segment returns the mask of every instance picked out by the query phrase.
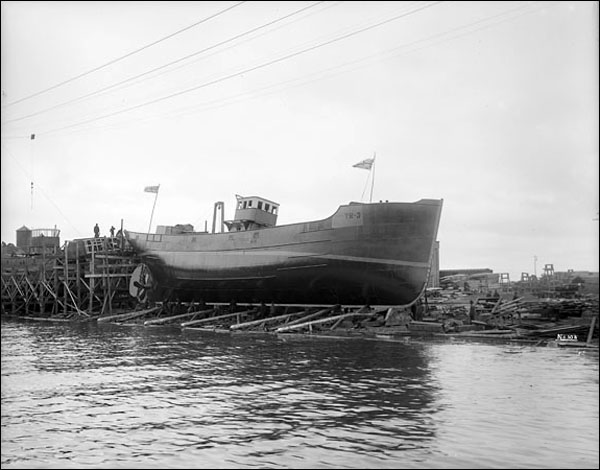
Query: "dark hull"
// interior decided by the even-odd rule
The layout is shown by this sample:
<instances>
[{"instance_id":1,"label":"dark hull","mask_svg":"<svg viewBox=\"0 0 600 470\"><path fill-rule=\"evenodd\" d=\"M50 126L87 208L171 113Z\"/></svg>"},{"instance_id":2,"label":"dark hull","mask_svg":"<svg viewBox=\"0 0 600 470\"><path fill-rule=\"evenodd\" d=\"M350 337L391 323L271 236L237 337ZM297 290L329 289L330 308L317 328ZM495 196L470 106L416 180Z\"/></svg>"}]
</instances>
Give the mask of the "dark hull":
<instances>
[{"instance_id":1,"label":"dark hull","mask_svg":"<svg viewBox=\"0 0 600 470\"><path fill-rule=\"evenodd\" d=\"M412 203L354 204L343 206L329 219L253 231L221 234L195 234L160 236L126 232L127 237L150 270L152 280L151 297L155 300L174 300L189 301L316 305L406 305L416 301L426 286L441 209L441 201L426 200Z\"/></svg>"},{"instance_id":2,"label":"dark hull","mask_svg":"<svg viewBox=\"0 0 600 470\"><path fill-rule=\"evenodd\" d=\"M250 303L305 304L327 305L334 304L361 305L398 305L413 302L420 294L427 275L426 268L377 266L371 264L341 261L336 261L323 266L299 267L295 269L288 266L265 270L260 274L246 270L229 270L221 273L219 278L211 278L209 272L168 270L156 264L148 263L156 283L154 299L160 298L185 301L198 301Z\"/></svg>"}]
</instances>

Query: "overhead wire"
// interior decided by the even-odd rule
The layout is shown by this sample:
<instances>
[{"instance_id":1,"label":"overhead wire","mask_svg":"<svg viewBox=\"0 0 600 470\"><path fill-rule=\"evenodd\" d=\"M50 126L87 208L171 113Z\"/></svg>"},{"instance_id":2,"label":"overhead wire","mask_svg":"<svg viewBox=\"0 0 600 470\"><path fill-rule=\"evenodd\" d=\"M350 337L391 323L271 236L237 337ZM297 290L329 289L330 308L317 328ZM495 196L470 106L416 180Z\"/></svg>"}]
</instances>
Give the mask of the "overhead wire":
<instances>
[{"instance_id":1,"label":"overhead wire","mask_svg":"<svg viewBox=\"0 0 600 470\"><path fill-rule=\"evenodd\" d=\"M478 28L460 33L448 38L443 38L435 42L430 41L466 29L483 22L497 19L502 16L514 13L532 5L529 3L524 5L459 26L424 38L400 45L379 53L370 55L325 69L319 71L300 78L296 78L264 87L260 89L197 105L169 113L167 116L173 118L219 108L244 101L244 99L235 99L250 94L254 95L245 99L253 99L295 87L307 85L326 78L331 78L341 74L350 72L368 66L368 62L389 60L399 55L403 50L421 43L430 42L424 46L408 50L405 53L413 53L439 44L447 41L451 41L480 31L537 11L545 7L536 4L536 8L518 14L492 23L486 24ZM341 68L347 68L335 73L330 73ZM354 66L348 70L347 66ZM561 2L555 2L553 6ZM325 74L325 76L317 76Z\"/></svg>"},{"instance_id":2,"label":"overhead wire","mask_svg":"<svg viewBox=\"0 0 600 470\"><path fill-rule=\"evenodd\" d=\"M317 13L320 13L341 3L345 2L339 1L330 4L316 12L312 12L302 17L270 29L252 37L247 40L243 44L283 28L302 20ZM197 62L198 61L222 52L233 47L237 47L237 43L228 47L199 58L193 61L159 73L150 78L156 78L161 75L166 73L170 73ZM280 54L285 54L296 51L308 44L314 44L319 42L319 39L313 39L281 51ZM230 67L228 71L217 72L202 78L205 80L211 80L220 76L238 71L240 66ZM327 36L334 37L338 34L351 28L345 27ZM407 2L406 4L402 3L402 10L407 9L406 5L411 5L417 3L427 3L425 2ZM252 67L261 62L255 60L253 64L242 65L241 67ZM175 91L184 87L182 84L172 90ZM124 86L127 87L132 86L132 83ZM239 75L243 78L243 72ZM352 28L357 28L355 24ZM321 38L323 41L325 38Z\"/></svg>"},{"instance_id":3,"label":"overhead wire","mask_svg":"<svg viewBox=\"0 0 600 470\"><path fill-rule=\"evenodd\" d=\"M406 52L411 53L468 35L497 25L537 11L544 7L537 4L528 3L447 30L407 43L399 45L385 51L372 54L300 77L269 85L252 91L241 93L231 96L198 104L192 106L140 120L135 120L136 124L143 122L166 117L178 117L219 108L257 97L264 96L294 87L303 86L325 78L329 78L367 66L362 65L333 73L337 70L374 60L388 60L396 56L407 48L439 38L440 40ZM127 124L118 123L91 127L71 131L75 132L122 127ZM516 13L532 5L536 7L528 11L492 22L502 17ZM469 30L461 33L461 31L484 22L488 23L478 28ZM460 33L448 38L444 37L456 32ZM11 138L29 138L24 136L14 136ZM560 2L550 3L549 7L554 6Z\"/></svg>"},{"instance_id":4,"label":"overhead wire","mask_svg":"<svg viewBox=\"0 0 600 470\"><path fill-rule=\"evenodd\" d=\"M64 219L75 231L75 232L81 236L81 233L59 207L46 192L43 187L36 182L36 190L39 190L47 200L51 203ZM28 172L25 170L18 160L8 149L4 144L1 144L4 150L2 154L8 155L16 164L23 173L29 181L28 175L29 176Z\"/></svg>"},{"instance_id":5,"label":"overhead wire","mask_svg":"<svg viewBox=\"0 0 600 470\"><path fill-rule=\"evenodd\" d=\"M37 116L45 113L68 105L91 97L102 93L127 83L176 64L236 40L260 30L311 9L325 1L318 1L281 17L227 39L175 60L139 74L120 81L94 91L69 100L29 114L15 118L3 121L2 124L6 124L20 121L28 118ZM148 77L148 79L157 77Z\"/></svg>"},{"instance_id":6,"label":"overhead wire","mask_svg":"<svg viewBox=\"0 0 600 470\"><path fill-rule=\"evenodd\" d=\"M332 39L283 56L249 68L239 71L230 74L208 82L158 98L107 114L43 132L39 133L45 135L94 122L138 109L189 93L205 87L219 83L237 76L249 73L289 59L300 55L326 46L373 29L434 6L443 1L436 1L420 7L405 13L400 14L379 22Z\"/></svg>"},{"instance_id":7,"label":"overhead wire","mask_svg":"<svg viewBox=\"0 0 600 470\"><path fill-rule=\"evenodd\" d=\"M150 77L148 79L153 79L168 73L171 73L196 63L199 61L231 49L236 47L241 44L245 44L256 39L272 33L282 28L287 27L292 24L305 19L310 16L336 6L344 2L344 0L341 0L336 2L331 2L319 11L309 13L302 17L270 29L259 34L257 34L243 42L226 47L207 55L198 58L190 62L165 70ZM124 87L118 87L121 89L144 82L146 78L132 84L127 85ZM324 3L323 1L318 3Z\"/></svg>"},{"instance_id":8,"label":"overhead wire","mask_svg":"<svg viewBox=\"0 0 600 470\"><path fill-rule=\"evenodd\" d=\"M130 52L124 55L111 60L101 65L82 73L42 90L1 106L4 108L17 104L55 89L95 72L114 64L122 60L160 43L199 25L217 17L245 3L245 0L239 2L201 20L188 26Z\"/></svg>"},{"instance_id":9,"label":"overhead wire","mask_svg":"<svg viewBox=\"0 0 600 470\"><path fill-rule=\"evenodd\" d=\"M266 34L270 34L274 31L283 27L287 27L294 22L304 19L309 16L313 15L318 12L313 12L302 17L286 23L268 31L263 32L257 36L250 38L246 41L244 43L255 39ZM307 44L315 44L315 40L306 42L281 52L281 53L285 54L289 52L297 52L299 48ZM408 10L406 5L411 6L415 4L423 4L427 2L408 2L407 5L402 4L402 11ZM342 32L346 32L351 28L345 27L338 31L333 34L334 38ZM175 69L168 70L164 71L158 74L169 73L180 68L186 66L190 64L183 64L183 65ZM337 2L329 5L318 11L321 12L326 9L331 7L344 2ZM234 73L243 74L244 72L239 72L239 68L237 69L232 69L231 72L224 72L227 74L234 72ZM212 75L215 78L221 78L223 73L216 73ZM230 48L225 48L215 52L215 54L225 51ZM109 109L113 106L109 104L105 105L105 109ZM96 114L102 110L97 110L87 114ZM155 78L159 75L156 75L155 76L144 79L142 81L153 78ZM87 122L87 120L85 117L79 119ZM64 121L68 121L68 118L60 118ZM208 77L204 79L212 80L214 78ZM374 18L369 21L371 22L377 20L379 20ZM8 121L6 121L1 124L8 124ZM59 125L58 128L62 129L64 127ZM304 10L313 6L302 8ZM129 84L124 86L132 86L132 83ZM233 45L229 47L235 47L238 45ZM328 37L333 37L330 33ZM365 20L361 23L365 24ZM356 29L356 24L353 28Z\"/></svg>"},{"instance_id":10,"label":"overhead wire","mask_svg":"<svg viewBox=\"0 0 600 470\"><path fill-rule=\"evenodd\" d=\"M202 111L219 108L221 101L229 101L250 94L262 96L293 87L306 85L322 79L353 71L368 65L362 65L332 74L330 72L346 67L367 62L388 60L398 55L398 51L454 33L484 22L497 19L503 16L514 13L532 5L530 1L526 4L465 24L413 41L399 45L385 51L372 54L328 68L300 77L269 85L255 90L208 102L198 104L166 114L170 117L176 117L191 113L185 112L195 110L200 106ZM441 43L445 41L450 41L497 25L540 10L542 7L535 4L536 8L521 13L480 27L418 48L407 51L412 53ZM267 93L259 93L276 87L280 88ZM238 100L233 102L225 102L224 106L242 101ZM323 74L329 74L324 77L309 78ZM300 81L302 83L286 86ZM382 60L382 56L391 56Z\"/></svg>"}]
</instances>

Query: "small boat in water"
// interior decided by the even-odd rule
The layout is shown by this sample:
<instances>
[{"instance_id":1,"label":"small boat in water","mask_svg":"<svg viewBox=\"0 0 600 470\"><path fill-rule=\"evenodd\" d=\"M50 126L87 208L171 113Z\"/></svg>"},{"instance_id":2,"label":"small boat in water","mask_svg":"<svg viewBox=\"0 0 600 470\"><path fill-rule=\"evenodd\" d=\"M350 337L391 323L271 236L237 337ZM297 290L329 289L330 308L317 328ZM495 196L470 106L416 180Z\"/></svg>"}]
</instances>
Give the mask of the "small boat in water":
<instances>
[{"instance_id":1,"label":"small boat in water","mask_svg":"<svg viewBox=\"0 0 600 470\"><path fill-rule=\"evenodd\" d=\"M212 233L194 231L191 225L158 226L157 233L143 233L124 230L125 236L142 261L132 276L129 290L141 301L179 300L184 302L199 301L218 303L257 303L289 305L402 306L415 302L426 288L439 224L443 200L425 199L410 203L387 202L373 203L351 203L339 206L335 213L324 219L276 226L279 204L257 196L245 197L238 196L234 220L223 221L223 202L215 202ZM219 209L221 213L221 232L216 232L216 222Z\"/></svg>"}]
</instances>

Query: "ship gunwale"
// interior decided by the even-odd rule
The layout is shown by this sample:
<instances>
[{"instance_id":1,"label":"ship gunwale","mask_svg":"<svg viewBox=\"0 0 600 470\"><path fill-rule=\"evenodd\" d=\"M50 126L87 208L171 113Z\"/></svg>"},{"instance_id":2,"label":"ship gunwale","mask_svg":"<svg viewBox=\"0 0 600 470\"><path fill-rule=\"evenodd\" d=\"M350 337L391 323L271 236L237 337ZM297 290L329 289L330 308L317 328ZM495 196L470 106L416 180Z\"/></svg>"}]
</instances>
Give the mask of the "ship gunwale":
<instances>
[{"instance_id":1,"label":"ship gunwale","mask_svg":"<svg viewBox=\"0 0 600 470\"><path fill-rule=\"evenodd\" d=\"M382 205L394 205L396 206L403 205L411 207L416 205L435 206L441 206L444 199L422 199L414 202L390 202L370 203L352 202L340 205L331 215L321 219L317 219L301 222L293 222L286 224L278 225L271 227L254 228L242 231L212 233L204 231L199 231L171 234L159 234L165 237L200 236L210 235L211 236L220 236L236 234L241 234L255 232L261 232L296 226L325 222L333 218L343 207L358 206L364 206L366 207ZM326 228L315 230L306 230L297 233L312 233L333 230L337 229L333 227L326 227ZM154 233L125 230L127 233L145 235L159 235ZM150 239L145 241L152 242Z\"/></svg>"}]
</instances>

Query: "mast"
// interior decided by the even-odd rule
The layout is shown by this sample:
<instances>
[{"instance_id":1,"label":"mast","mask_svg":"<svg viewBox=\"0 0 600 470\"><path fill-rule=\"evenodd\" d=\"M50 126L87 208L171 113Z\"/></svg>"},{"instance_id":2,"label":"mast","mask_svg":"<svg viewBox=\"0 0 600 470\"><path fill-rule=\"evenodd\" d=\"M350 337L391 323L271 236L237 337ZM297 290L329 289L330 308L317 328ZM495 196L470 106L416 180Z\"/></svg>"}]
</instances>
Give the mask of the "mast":
<instances>
[{"instance_id":1,"label":"mast","mask_svg":"<svg viewBox=\"0 0 600 470\"><path fill-rule=\"evenodd\" d=\"M372 202L373 190L374 185L375 169L376 152L374 152L373 163L371 169L371 183L370 198L370 202Z\"/></svg>"},{"instance_id":2,"label":"mast","mask_svg":"<svg viewBox=\"0 0 600 470\"><path fill-rule=\"evenodd\" d=\"M370 201L371 203L372 201L374 182L374 167L376 156L375 151L373 158L364 159L352 167L369 170L365 183L361 197L361 201L363 200L365 192L368 186L369 178L371 178Z\"/></svg>"},{"instance_id":3,"label":"mast","mask_svg":"<svg viewBox=\"0 0 600 470\"><path fill-rule=\"evenodd\" d=\"M152 210L149 224L148 233L151 233L151 226L154 212L157 200L160 184L157 186L156 187L156 191L153 190L149 192L155 192L155 198Z\"/></svg>"},{"instance_id":4,"label":"mast","mask_svg":"<svg viewBox=\"0 0 600 470\"><path fill-rule=\"evenodd\" d=\"M32 133L30 136L30 166L31 164L30 175L31 180L30 184L31 200L31 209L33 212L34 198L34 145L33 140L35 140L35 134Z\"/></svg>"}]
</instances>

